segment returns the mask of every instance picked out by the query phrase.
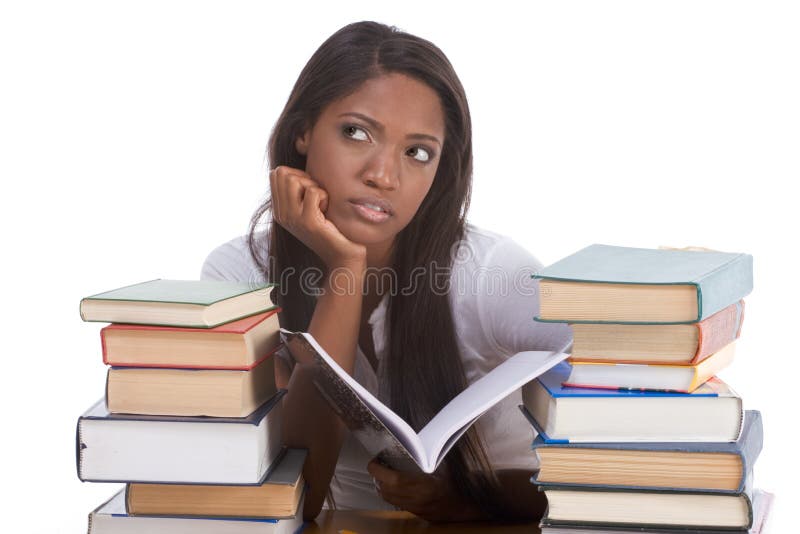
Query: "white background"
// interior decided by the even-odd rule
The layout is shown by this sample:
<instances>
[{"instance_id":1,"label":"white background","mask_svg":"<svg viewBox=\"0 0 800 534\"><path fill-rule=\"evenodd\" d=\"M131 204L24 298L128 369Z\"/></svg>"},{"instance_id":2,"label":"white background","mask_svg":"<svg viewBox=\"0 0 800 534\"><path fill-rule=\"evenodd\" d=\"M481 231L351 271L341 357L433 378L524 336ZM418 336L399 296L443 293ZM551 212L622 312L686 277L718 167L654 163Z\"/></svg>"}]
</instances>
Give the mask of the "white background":
<instances>
[{"instance_id":1,"label":"white background","mask_svg":"<svg viewBox=\"0 0 800 534\"><path fill-rule=\"evenodd\" d=\"M752 253L755 259L755 289L747 300L747 316L735 364L722 375L744 398L746 406L763 412L767 439L756 469L756 484L777 494L771 532L789 532L796 492L796 340L797 195L800 139L799 8L790 2L678 1L491 3L472 8L459 3L378 2L135 2L4 2L0 10L0 174L2 178L3 312L3 487L15 493L3 516L6 531L63 533L84 531L87 513L119 487L78 482L74 462L74 433L77 417L103 393L105 370L100 356L99 325L81 322L77 307L82 296L151 278L197 278L203 258L214 246L246 231L249 216L265 194L264 149L271 129L302 66L323 40L346 23L367 19L389 23L433 41L449 56L466 89L473 117L475 166L471 222L513 237L548 264L592 242L645 247L694 245Z\"/></svg>"}]
</instances>

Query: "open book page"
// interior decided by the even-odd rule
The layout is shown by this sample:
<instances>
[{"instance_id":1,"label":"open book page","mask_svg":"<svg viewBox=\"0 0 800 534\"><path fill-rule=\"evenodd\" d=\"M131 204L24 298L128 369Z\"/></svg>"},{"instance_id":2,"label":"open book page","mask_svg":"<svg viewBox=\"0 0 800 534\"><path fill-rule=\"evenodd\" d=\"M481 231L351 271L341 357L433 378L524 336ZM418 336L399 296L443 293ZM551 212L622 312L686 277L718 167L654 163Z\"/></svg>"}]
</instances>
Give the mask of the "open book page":
<instances>
[{"instance_id":1,"label":"open book page","mask_svg":"<svg viewBox=\"0 0 800 534\"><path fill-rule=\"evenodd\" d=\"M566 358L569 354L547 351L525 351L516 354L473 383L453 399L420 431L418 436L427 456L426 461L433 472L455 441L450 438L455 434L463 434L473 421L508 395L526 383L542 374Z\"/></svg>"},{"instance_id":2,"label":"open book page","mask_svg":"<svg viewBox=\"0 0 800 534\"><path fill-rule=\"evenodd\" d=\"M315 375L312 380L319 390L355 437L371 455L378 457L382 462L396 470L409 471L419 471L425 455L415 431L400 417L376 398L338 365L316 341L311 334L291 331L281 328L280 333L285 344L299 342L302 347L316 362Z\"/></svg>"},{"instance_id":3,"label":"open book page","mask_svg":"<svg viewBox=\"0 0 800 534\"><path fill-rule=\"evenodd\" d=\"M569 355L563 353L528 351L517 354L471 385L452 400L424 427L418 436L410 425L370 393L336 363L310 334L281 329L281 335L285 343L297 343L317 362L313 382L353 434L369 452L395 470L433 472L447 452L479 416L522 385L543 373Z\"/></svg>"}]
</instances>

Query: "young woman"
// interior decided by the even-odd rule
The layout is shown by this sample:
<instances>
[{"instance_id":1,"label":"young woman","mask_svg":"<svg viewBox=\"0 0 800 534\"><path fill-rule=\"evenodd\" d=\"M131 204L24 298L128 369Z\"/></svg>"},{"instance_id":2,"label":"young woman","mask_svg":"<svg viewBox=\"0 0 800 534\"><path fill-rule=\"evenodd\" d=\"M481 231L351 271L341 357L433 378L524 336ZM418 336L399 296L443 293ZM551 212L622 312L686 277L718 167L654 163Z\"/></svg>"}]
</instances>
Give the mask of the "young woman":
<instances>
[{"instance_id":1,"label":"young woman","mask_svg":"<svg viewBox=\"0 0 800 534\"><path fill-rule=\"evenodd\" d=\"M250 233L214 249L203 267L202 278L277 282L281 325L292 331L308 331L347 371L418 430L465 386L520 350L566 350L572 340L566 326L532 322L539 303L530 276L542 264L512 240L466 223L472 172L471 120L464 89L445 55L430 42L375 22L360 22L343 27L320 46L301 73L269 140L270 197L252 217ZM310 486L305 505L305 517L316 517L325 500L339 508L401 508L431 520L460 520L496 517L539 517L545 501L528 480L537 464L529 448L533 433L518 411L519 393L500 402L462 437L433 475L396 472L375 461L348 433L310 381L311 372L301 353L291 347L276 361L279 384L289 389L284 401L284 442L310 450L304 473ZM257 229L267 213L272 215L266 230Z\"/></svg>"}]
</instances>

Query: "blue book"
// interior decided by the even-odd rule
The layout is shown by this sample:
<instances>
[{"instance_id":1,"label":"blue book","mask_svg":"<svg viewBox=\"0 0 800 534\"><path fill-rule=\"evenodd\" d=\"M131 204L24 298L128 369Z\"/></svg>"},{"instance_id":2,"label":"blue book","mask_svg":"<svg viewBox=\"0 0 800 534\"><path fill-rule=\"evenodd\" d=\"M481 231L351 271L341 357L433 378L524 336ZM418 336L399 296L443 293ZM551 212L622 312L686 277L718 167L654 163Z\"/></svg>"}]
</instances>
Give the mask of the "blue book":
<instances>
[{"instance_id":1,"label":"blue book","mask_svg":"<svg viewBox=\"0 0 800 534\"><path fill-rule=\"evenodd\" d=\"M716 376L691 393L581 388L563 386L570 372L570 364L562 362L535 380L522 386L523 403L535 421L552 442L564 443L573 442L729 442L738 440L741 431L744 414L740 396Z\"/></svg>"},{"instance_id":2,"label":"blue book","mask_svg":"<svg viewBox=\"0 0 800 534\"><path fill-rule=\"evenodd\" d=\"M530 480L539 485L614 487L629 489L670 489L676 491L707 491L736 494L744 491L747 479L763 446L763 427L760 411L746 410L743 428L738 440L734 442L578 443L552 443L522 405L523 413L537 430L538 434L531 445L539 459L540 469Z\"/></svg>"},{"instance_id":3,"label":"blue book","mask_svg":"<svg viewBox=\"0 0 800 534\"><path fill-rule=\"evenodd\" d=\"M753 260L751 255L742 253L634 248L594 244L583 249L534 274L534 278L539 279L540 307L536 320L546 322L641 324L686 324L700 321L738 301L751 292L753 285Z\"/></svg>"}]
</instances>

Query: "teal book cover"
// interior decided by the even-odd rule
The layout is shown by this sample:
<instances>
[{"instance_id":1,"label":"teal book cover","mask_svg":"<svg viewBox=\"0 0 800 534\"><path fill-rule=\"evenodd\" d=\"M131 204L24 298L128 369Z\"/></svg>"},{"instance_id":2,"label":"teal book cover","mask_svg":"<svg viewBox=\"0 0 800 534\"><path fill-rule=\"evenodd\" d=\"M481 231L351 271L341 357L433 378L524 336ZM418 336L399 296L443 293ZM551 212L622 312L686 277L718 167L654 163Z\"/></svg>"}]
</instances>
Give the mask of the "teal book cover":
<instances>
[{"instance_id":1,"label":"teal book cover","mask_svg":"<svg viewBox=\"0 0 800 534\"><path fill-rule=\"evenodd\" d=\"M751 292L753 287L753 259L751 255L743 253L638 248L593 244L533 274L534 279L592 283L652 285L688 285L696 287L697 301L697 316L691 321L680 321L684 323L697 322L738 301ZM545 322L604 322L600 321L578 321L548 320L537 316L535 320ZM625 321L607 321L612 322L629 322Z\"/></svg>"}]
</instances>

